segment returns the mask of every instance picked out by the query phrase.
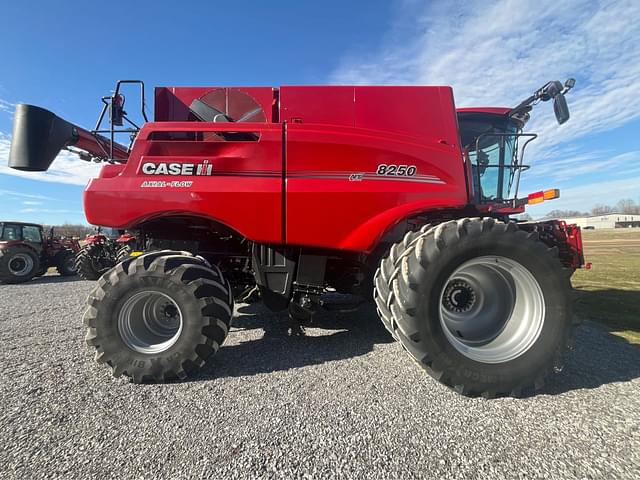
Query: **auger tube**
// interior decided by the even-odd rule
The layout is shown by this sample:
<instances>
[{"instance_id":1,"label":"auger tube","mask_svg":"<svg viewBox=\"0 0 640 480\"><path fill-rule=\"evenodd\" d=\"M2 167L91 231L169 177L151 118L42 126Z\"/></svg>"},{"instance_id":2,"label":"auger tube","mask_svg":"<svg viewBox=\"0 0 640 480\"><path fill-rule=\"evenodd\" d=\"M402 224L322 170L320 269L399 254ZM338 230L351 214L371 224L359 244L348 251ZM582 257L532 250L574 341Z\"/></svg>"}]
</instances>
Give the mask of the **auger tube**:
<instances>
[{"instance_id":1,"label":"auger tube","mask_svg":"<svg viewBox=\"0 0 640 480\"><path fill-rule=\"evenodd\" d=\"M11 145L8 164L12 168L24 171L46 171L61 150L70 146L88 152L92 157L105 159L108 155L110 141L106 138L92 133L61 118L50 111L40 107L26 104L17 104L15 112ZM128 152L126 147L114 143L112 161L121 162L128 160Z\"/></svg>"}]
</instances>

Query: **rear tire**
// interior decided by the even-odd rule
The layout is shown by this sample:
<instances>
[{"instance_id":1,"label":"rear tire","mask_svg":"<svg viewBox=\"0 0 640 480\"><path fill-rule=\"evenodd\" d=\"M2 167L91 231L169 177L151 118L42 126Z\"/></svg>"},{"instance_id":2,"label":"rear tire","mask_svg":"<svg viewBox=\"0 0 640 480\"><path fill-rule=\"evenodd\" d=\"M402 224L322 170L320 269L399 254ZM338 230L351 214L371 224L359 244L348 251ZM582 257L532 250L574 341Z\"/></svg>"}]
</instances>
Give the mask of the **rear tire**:
<instances>
[{"instance_id":1,"label":"rear tire","mask_svg":"<svg viewBox=\"0 0 640 480\"><path fill-rule=\"evenodd\" d=\"M66 249L59 252L56 256L55 262L58 273L62 276L69 276L76 275L75 258L75 254L71 249Z\"/></svg>"},{"instance_id":2,"label":"rear tire","mask_svg":"<svg viewBox=\"0 0 640 480\"><path fill-rule=\"evenodd\" d=\"M542 388L546 375L561 366L561 356L570 339L572 324L570 270L563 267L558 258L557 248L550 248L538 240L537 234L519 230L514 222L505 223L489 218L464 219L447 222L420 232L407 234L402 242L395 245L376 273L374 295L383 322L413 358L433 377L464 395L491 397L505 395L521 396L525 390Z\"/></svg>"},{"instance_id":3,"label":"rear tire","mask_svg":"<svg viewBox=\"0 0 640 480\"><path fill-rule=\"evenodd\" d=\"M103 274L115 265L115 259L110 258L104 245L97 243L83 246L76 255L75 262L75 270L80 277L85 280L97 280Z\"/></svg>"},{"instance_id":4,"label":"rear tire","mask_svg":"<svg viewBox=\"0 0 640 480\"><path fill-rule=\"evenodd\" d=\"M7 248L0 257L0 282L10 284L14 284L26 282L32 279L40 270L40 262L38 257L32 249L23 245L17 245L12 247Z\"/></svg>"},{"instance_id":5,"label":"rear tire","mask_svg":"<svg viewBox=\"0 0 640 480\"><path fill-rule=\"evenodd\" d=\"M126 375L136 383L148 381L162 382L174 379L184 379L189 374L194 375L219 348L227 337L233 311L233 299L230 292L230 286L217 267L209 265L205 260L188 253L164 250L127 259L103 275L87 299L88 307L84 316L84 323L87 328L86 343L96 349L96 361L110 365L114 376Z\"/></svg>"},{"instance_id":6,"label":"rear tire","mask_svg":"<svg viewBox=\"0 0 640 480\"><path fill-rule=\"evenodd\" d=\"M124 245L117 250L116 259L116 264L121 262L128 258L133 251L132 247L128 245Z\"/></svg>"}]
</instances>

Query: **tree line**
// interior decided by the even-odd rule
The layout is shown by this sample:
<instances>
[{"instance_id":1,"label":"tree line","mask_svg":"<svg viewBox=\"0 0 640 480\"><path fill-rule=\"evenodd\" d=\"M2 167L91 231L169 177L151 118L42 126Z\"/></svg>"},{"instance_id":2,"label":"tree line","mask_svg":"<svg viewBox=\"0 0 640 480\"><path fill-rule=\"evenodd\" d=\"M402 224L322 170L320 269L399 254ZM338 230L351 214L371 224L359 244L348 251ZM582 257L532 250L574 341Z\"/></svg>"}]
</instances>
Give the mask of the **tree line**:
<instances>
[{"instance_id":1,"label":"tree line","mask_svg":"<svg viewBox=\"0 0 640 480\"><path fill-rule=\"evenodd\" d=\"M54 229L54 235L58 237L77 237L81 239L85 238L87 234L95 233L94 227L86 225L78 224L68 224L66 223L62 225L44 225L45 233L48 234L52 226Z\"/></svg>"},{"instance_id":2,"label":"tree line","mask_svg":"<svg viewBox=\"0 0 640 480\"><path fill-rule=\"evenodd\" d=\"M598 215L603 215L612 213L627 214L633 214L640 215L640 204L631 199L622 199L612 206L604 204L596 204L590 211L566 210L562 210L558 209L550 211L544 218L567 218Z\"/></svg>"}]
</instances>

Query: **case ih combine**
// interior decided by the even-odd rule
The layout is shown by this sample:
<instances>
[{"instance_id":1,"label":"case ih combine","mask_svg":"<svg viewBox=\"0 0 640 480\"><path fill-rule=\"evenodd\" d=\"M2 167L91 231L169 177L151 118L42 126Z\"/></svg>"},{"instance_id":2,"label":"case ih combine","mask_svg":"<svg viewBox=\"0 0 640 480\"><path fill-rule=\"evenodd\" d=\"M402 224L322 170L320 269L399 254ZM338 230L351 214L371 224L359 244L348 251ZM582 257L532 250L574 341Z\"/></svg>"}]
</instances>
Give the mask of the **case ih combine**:
<instances>
[{"instance_id":1,"label":"case ih combine","mask_svg":"<svg viewBox=\"0 0 640 480\"><path fill-rule=\"evenodd\" d=\"M320 298L327 288L374 298L382 322L418 364L438 380L465 395L515 395L531 387L540 387L546 375L559 367L572 330L570 275L584 263L579 228L559 221L515 222L509 216L523 212L526 204L558 197L557 189L518 197L523 148L536 136L522 132L534 103L552 99L559 124L569 117L564 95L574 84L551 81L515 108L455 108L451 87L300 86L233 88L156 88L154 121L147 121L144 109L144 85L136 81L119 81L113 95L103 98L104 107L94 131L84 130L37 106L17 105L9 166L24 170L46 170L62 147L78 152L83 159L106 162L97 178L90 181L83 196L88 222L133 231L147 253L124 260L102 276L87 299L86 342L96 350L96 361L107 363L116 376L124 374L136 382L170 380L196 373L225 340L234 310L233 290L258 285L263 302L273 310L288 309L292 319L305 322L322 304ZM140 128L125 114L122 85L140 84L144 122ZM132 135L129 148L114 142L114 136L122 132Z\"/></svg>"},{"instance_id":2,"label":"case ih combine","mask_svg":"<svg viewBox=\"0 0 640 480\"><path fill-rule=\"evenodd\" d=\"M55 237L53 228L50 229L48 237L44 235L43 227L37 224L18 222L0 222L0 282L7 283L22 283L30 280L34 277L44 275L49 267L55 267L60 275L65 276L75 275L74 259L76 253L81 249L77 240Z\"/></svg>"}]
</instances>

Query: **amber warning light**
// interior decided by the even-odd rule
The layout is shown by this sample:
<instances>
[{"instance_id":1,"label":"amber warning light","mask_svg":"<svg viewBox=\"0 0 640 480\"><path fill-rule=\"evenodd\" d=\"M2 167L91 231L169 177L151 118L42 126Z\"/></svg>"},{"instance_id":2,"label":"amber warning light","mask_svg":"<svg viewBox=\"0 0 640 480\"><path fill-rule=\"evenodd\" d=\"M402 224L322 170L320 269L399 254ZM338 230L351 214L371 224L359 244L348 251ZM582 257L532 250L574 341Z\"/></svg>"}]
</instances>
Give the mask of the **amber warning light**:
<instances>
[{"instance_id":1,"label":"amber warning light","mask_svg":"<svg viewBox=\"0 0 640 480\"><path fill-rule=\"evenodd\" d=\"M549 190L540 191L532 193L527 196L527 204L531 205L532 204L542 203L543 201L555 199L559 198L560 194L559 189L547 189Z\"/></svg>"}]
</instances>

